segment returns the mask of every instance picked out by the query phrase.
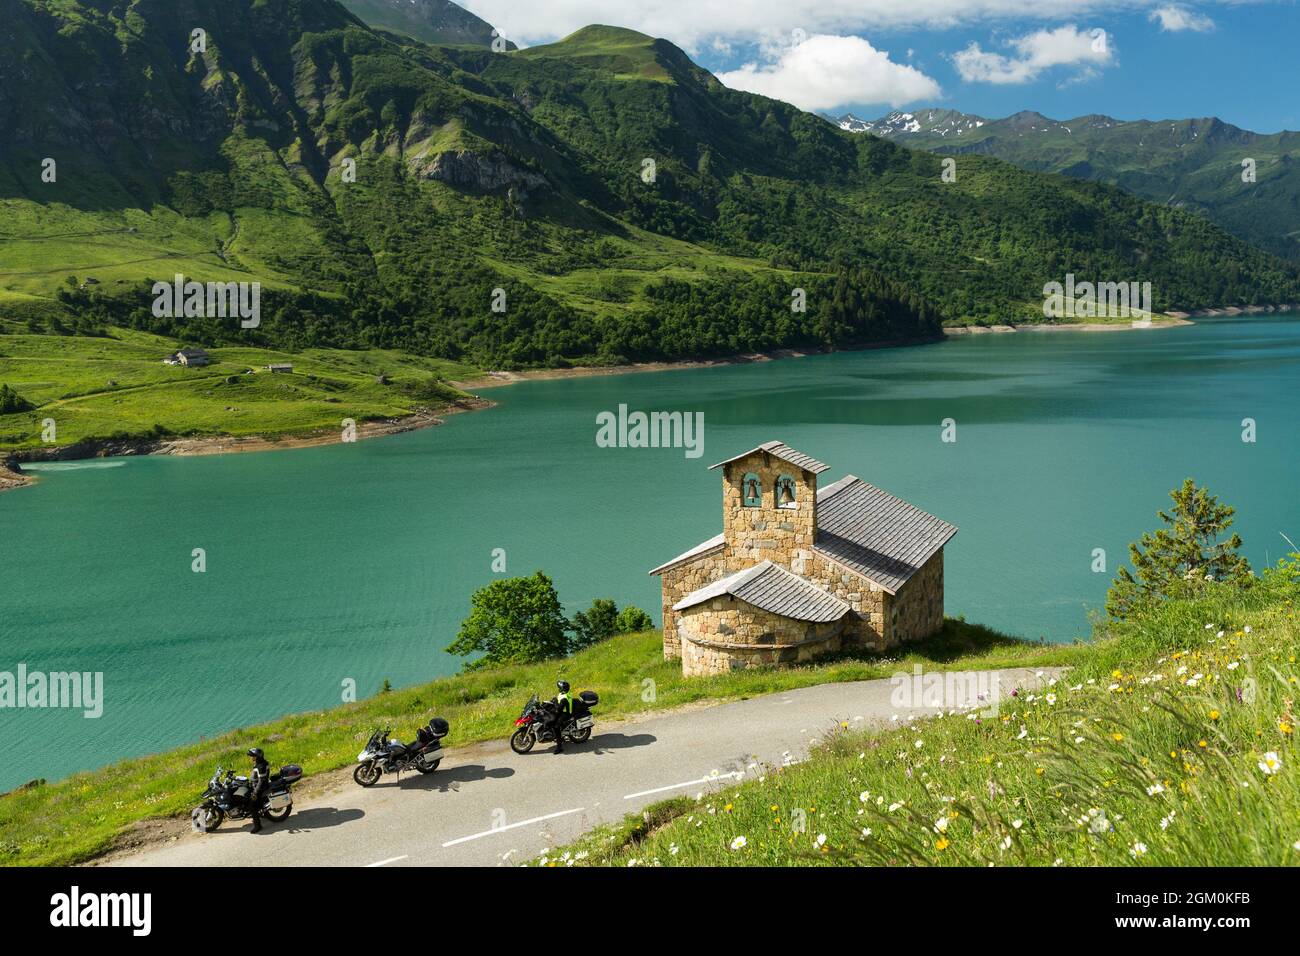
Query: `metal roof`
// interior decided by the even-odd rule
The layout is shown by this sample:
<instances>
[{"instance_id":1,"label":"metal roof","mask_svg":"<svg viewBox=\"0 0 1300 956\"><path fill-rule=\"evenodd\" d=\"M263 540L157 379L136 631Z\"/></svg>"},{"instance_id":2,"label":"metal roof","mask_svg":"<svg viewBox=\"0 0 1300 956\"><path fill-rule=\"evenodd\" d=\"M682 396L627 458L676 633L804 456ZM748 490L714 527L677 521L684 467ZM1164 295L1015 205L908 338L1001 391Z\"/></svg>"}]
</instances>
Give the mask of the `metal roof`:
<instances>
[{"instance_id":1,"label":"metal roof","mask_svg":"<svg viewBox=\"0 0 1300 956\"><path fill-rule=\"evenodd\" d=\"M817 532L813 549L874 581L893 594L958 531L956 527L854 476L847 476L817 493Z\"/></svg>"},{"instance_id":2,"label":"metal roof","mask_svg":"<svg viewBox=\"0 0 1300 956\"><path fill-rule=\"evenodd\" d=\"M850 606L780 566L768 560L755 566L736 573L697 590L674 605L673 610L682 610L727 594L774 614L792 619L818 623L838 620L851 611Z\"/></svg>"},{"instance_id":3,"label":"metal roof","mask_svg":"<svg viewBox=\"0 0 1300 956\"><path fill-rule=\"evenodd\" d=\"M710 470L718 468L731 462L748 456L758 451L763 451L789 463L815 474L828 470L829 466L782 443L774 440L765 443L741 454L710 466Z\"/></svg>"}]
</instances>

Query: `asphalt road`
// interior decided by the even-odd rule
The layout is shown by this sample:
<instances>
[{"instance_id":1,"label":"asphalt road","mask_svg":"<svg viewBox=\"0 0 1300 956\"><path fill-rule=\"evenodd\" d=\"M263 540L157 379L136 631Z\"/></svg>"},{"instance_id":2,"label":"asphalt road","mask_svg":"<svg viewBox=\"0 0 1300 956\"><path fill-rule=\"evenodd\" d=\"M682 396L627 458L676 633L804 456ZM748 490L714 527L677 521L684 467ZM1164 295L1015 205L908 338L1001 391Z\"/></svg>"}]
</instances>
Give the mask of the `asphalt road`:
<instances>
[{"instance_id":1,"label":"asphalt road","mask_svg":"<svg viewBox=\"0 0 1300 956\"><path fill-rule=\"evenodd\" d=\"M541 745L528 755L515 755L504 740L452 750L434 774L387 775L369 790L347 783L297 802L290 819L251 836L248 822L228 823L212 835L188 833L175 841L111 859L108 865L183 866L249 866L272 865L354 866L506 865L530 860L548 848L567 843L598 824L616 821L637 808L677 795L691 796L805 757L810 744L848 720L851 728L886 727L910 715L934 714L934 708L893 706L893 686L888 679L819 686L602 726L597 706L595 732L590 740L554 756L551 745ZM1030 688L1049 678L1055 669L996 671L1004 696L1017 686Z\"/></svg>"}]
</instances>

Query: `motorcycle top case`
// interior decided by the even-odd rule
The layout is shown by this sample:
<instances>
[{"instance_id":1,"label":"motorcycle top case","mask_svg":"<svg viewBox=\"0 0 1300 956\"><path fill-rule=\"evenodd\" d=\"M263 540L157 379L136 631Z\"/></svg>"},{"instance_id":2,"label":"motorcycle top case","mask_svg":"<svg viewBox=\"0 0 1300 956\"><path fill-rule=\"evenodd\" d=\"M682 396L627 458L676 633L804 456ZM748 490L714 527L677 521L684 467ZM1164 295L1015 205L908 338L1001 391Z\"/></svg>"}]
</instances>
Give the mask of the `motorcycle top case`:
<instances>
[{"instance_id":1,"label":"motorcycle top case","mask_svg":"<svg viewBox=\"0 0 1300 956\"><path fill-rule=\"evenodd\" d=\"M303 769L298 765L290 764L284 766L280 769L279 776L284 783L295 783L301 779L303 775Z\"/></svg>"},{"instance_id":2,"label":"motorcycle top case","mask_svg":"<svg viewBox=\"0 0 1300 956\"><path fill-rule=\"evenodd\" d=\"M589 706L593 706L598 704L599 698L595 691L585 690L578 694L578 696L583 702Z\"/></svg>"},{"instance_id":3,"label":"motorcycle top case","mask_svg":"<svg viewBox=\"0 0 1300 956\"><path fill-rule=\"evenodd\" d=\"M428 724L428 728L435 737L441 738L447 736L449 732L449 722L440 717L433 717Z\"/></svg>"}]
</instances>

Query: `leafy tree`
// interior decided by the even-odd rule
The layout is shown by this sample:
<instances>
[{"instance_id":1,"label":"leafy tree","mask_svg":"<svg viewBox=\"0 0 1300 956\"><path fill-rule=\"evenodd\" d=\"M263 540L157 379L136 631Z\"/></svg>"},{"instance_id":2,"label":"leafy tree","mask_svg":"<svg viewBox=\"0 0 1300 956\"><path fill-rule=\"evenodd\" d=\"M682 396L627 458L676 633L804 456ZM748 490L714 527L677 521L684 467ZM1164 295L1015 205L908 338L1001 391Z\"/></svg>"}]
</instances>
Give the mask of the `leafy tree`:
<instances>
[{"instance_id":1,"label":"leafy tree","mask_svg":"<svg viewBox=\"0 0 1300 956\"><path fill-rule=\"evenodd\" d=\"M653 627L653 621L649 614L640 608L630 605L623 608L619 613L616 625L616 633L633 633L648 630Z\"/></svg>"},{"instance_id":2,"label":"leafy tree","mask_svg":"<svg viewBox=\"0 0 1300 956\"><path fill-rule=\"evenodd\" d=\"M617 628L619 612L615 602L606 598L599 598L594 600L590 608L584 612L579 612L575 615L571 625L574 635L570 643L570 652L577 651L609 638L618 632Z\"/></svg>"},{"instance_id":3,"label":"leafy tree","mask_svg":"<svg viewBox=\"0 0 1300 956\"><path fill-rule=\"evenodd\" d=\"M447 652L463 656L480 652L483 656L464 665L465 670L515 663L529 663L563 656L568 649L566 634L567 623L551 578L538 570L533 576L497 580L472 594L470 615L463 621L456 640L447 648Z\"/></svg>"},{"instance_id":4,"label":"leafy tree","mask_svg":"<svg viewBox=\"0 0 1300 956\"><path fill-rule=\"evenodd\" d=\"M1139 542L1130 545L1130 555L1136 575L1122 566L1108 593L1106 611L1114 619L1123 618L1167 598L1193 596L1210 581L1243 584L1252 576L1248 562L1237 552L1243 542L1237 533L1221 540L1233 522L1234 508L1221 504L1206 488L1198 488L1190 477L1181 486L1169 493L1174 505L1168 512L1158 512L1158 516L1168 527L1144 534Z\"/></svg>"}]
</instances>

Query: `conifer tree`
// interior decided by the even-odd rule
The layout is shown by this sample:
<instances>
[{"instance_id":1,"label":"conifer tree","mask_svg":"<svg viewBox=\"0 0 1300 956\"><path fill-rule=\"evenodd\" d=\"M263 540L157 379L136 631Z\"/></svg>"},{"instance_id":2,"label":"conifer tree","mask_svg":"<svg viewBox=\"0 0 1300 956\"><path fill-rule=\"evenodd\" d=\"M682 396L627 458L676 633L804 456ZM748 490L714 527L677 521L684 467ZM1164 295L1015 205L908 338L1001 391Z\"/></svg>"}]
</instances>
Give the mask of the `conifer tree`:
<instances>
[{"instance_id":1,"label":"conifer tree","mask_svg":"<svg viewBox=\"0 0 1300 956\"><path fill-rule=\"evenodd\" d=\"M1186 478L1181 487L1170 492L1174 507L1157 515L1168 526L1146 534L1129 548L1134 571L1122 566L1108 593L1106 609L1112 619L1122 618L1167 598L1193 596L1212 581L1240 584L1249 579L1251 571L1247 560L1237 553L1242 543L1236 532L1223 539L1233 522L1234 508L1223 504L1205 488L1198 488L1192 478Z\"/></svg>"}]
</instances>

